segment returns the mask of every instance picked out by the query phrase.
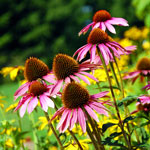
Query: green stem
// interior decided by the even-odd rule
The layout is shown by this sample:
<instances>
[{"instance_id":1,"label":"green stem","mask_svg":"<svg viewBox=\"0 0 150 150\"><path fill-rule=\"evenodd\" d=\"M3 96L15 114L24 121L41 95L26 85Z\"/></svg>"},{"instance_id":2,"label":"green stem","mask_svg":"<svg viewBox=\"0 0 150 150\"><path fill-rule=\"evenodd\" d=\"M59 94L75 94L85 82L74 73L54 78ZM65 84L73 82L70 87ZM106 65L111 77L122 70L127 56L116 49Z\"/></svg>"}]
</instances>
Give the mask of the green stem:
<instances>
[{"instance_id":1,"label":"green stem","mask_svg":"<svg viewBox=\"0 0 150 150\"><path fill-rule=\"evenodd\" d=\"M49 116L47 112L44 112L45 115L48 122L48 125L49 127L52 131L56 138L61 150L63 150L64 149L60 139L55 130L51 122L50 121L50 120Z\"/></svg>"},{"instance_id":2,"label":"green stem","mask_svg":"<svg viewBox=\"0 0 150 150\"><path fill-rule=\"evenodd\" d=\"M0 109L3 120L7 120L6 119L4 112L1 107L0 105Z\"/></svg>"},{"instance_id":3,"label":"green stem","mask_svg":"<svg viewBox=\"0 0 150 150\"><path fill-rule=\"evenodd\" d=\"M87 132L95 148L95 150L99 150L98 145L97 147L97 142L96 142L94 137L92 133L88 124L87 122L86 124L87 128Z\"/></svg>"},{"instance_id":4,"label":"green stem","mask_svg":"<svg viewBox=\"0 0 150 150\"><path fill-rule=\"evenodd\" d=\"M116 67L118 72L121 84L121 88L123 99L124 97L124 93L123 80L122 79L120 70L117 62L113 52L112 53Z\"/></svg>"},{"instance_id":5,"label":"green stem","mask_svg":"<svg viewBox=\"0 0 150 150\"><path fill-rule=\"evenodd\" d=\"M101 60L105 70L108 80L110 88L111 93L114 103L114 104L117 114L120 126L121 129L125 140L127 145L128 145L129 150L133 149L132 148L130 143L127 138L127 136L124 130L124 129L120 115L116 100L114 92L112 86L111 81L107 68L105 61L101 53L100 52L99 50L98 53L98 54Z\"/></svg>"},{"instance_id":6,"label":"green stem","mask_svg":"<svg viewBox=\"0 0 150 150\"><path fill-rule=\"evenodd\" d=\"M95 124L94 124L92 119L88 113L83 106L83 109L88 119L89 123L90 123L93 130L93 134L94 133L97 140L98 144L100 150L104 150L104 146L102 145L101 140L100 134L97 133L99 132L97 132Z\"/></svg>"},{"instance_id":7,"label":"green stem","mask_svg":"<svg viewBox=\"0 0 150 150\"><path fill-rule=\"evenodd\" d=\"M35 122L33 113L29 115L29 118L32 124L33 131L34 145L34 150L38 150L38 145L39 147L38 143L39 145L37 133L37 129L35 127Z\"/></svg>"},{"instance_id":8,"label":"green stem","mask_svg":"<svg viewBox=\"0 0 150 150\"><path fill-rule=\"evenodd\" d=\"M115 79L117 85L119 89L121 89L120 86L116 73L114 69L113 63L111 61L110 63L110 67L113 74L113 76Z\"/></svg>"},{"instance_id":9,"label":"green stem","mask_svg":"<svg viewBox=\"0 0 150 150\"><path fill-rule=\"evenodd\" d=\"M17 113L18 121L21 132L22 132L22 126L21 119L20 118L18 110ZM25 150L24 144L22 143L21 142L22 149Z\"/></svg>"},{"instance_id":10,"label":"green stem","mask_svg":"<svg viewBox=\"0 0 150 150\"><path fill-rule=\"evenodd\" d=\"M100 92L102 91L100 86L100 82L96 82L97 85Z\"/></svg>"},{"instance_id":11,"label":"green stem","mask_svg":"<svg viewBox=\"0 0 150 150\"><path fill-rule=\"evenodd\" d=\"M84 150L83 149L80 143L72 131L68 130L71 135L76 142L80 150Z\"/></svg>"}]
</instances>

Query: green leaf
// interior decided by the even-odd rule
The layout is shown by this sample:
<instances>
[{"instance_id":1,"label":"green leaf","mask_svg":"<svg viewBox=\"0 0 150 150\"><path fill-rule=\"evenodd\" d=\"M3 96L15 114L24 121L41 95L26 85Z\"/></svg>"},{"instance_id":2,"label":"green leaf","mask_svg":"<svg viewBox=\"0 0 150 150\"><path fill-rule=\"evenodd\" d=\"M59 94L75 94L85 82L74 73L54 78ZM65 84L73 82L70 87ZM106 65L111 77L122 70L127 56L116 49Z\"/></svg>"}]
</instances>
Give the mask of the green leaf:
<instances>
[{"instance_id":1,"label":"green leaf","mask_svg":"<svg viewBox=\"0 0 150 150\"><path fill-rule=\"evenodd\" d=\"M126 123L131 120L135 119L135 117L130 116L126 118L123 120L123 123Z\"/></svg>"},{"instance_id":2,"label":"green leaf","mask_svg":"<svg viewBox=\"0 0 150 150\"><path fill-rule=\"evenodd\" d=\"M127 96L127 97L122 99L121 101L119 100L117 104L118 106L119 107L123 105L123 103L126 103L127 106L133 102L136 101L138 96L134 96L136 95L132 96Z\"/></svg>"},{"instance_id":3,"label":"green leaf","mask_svg":"<svg viewBox=\"0 0 150 150\"><path fill-rule=\"evenodd\" d=\"M102 129L103 134L108 128L112 126L117 125L117 124L109 122L110 123L103 124Z\"/></svg>"}]
</instances>

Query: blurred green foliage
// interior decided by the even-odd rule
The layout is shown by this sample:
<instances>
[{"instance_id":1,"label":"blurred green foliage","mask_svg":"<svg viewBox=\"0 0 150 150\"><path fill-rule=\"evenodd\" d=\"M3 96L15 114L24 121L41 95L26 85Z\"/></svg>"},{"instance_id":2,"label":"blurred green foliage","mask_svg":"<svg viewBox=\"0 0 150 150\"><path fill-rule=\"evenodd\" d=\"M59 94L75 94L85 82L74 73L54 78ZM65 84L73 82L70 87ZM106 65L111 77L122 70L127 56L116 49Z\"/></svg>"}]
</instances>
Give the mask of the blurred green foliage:
<instances>
[{"instance_id":1,"label":"blurred green foliage","mask_svg":"<svg viewBox=\"0 0 150 150\"><path fill-rule=\"evenodd\" d=\"M133 0L133 5L136 9L136 14L140 20L144 20L146 26L149 27L150 27L150 0Z\"/></svg>"},{"instance_id":2,"label":"blurred green foliage","mask_svg":"<svg viewBox=\"0 0 150 150\"><path fill-rule=\"evenodd\" d=\"M78 37L78 32L86 25L91 22L93 14L100 9L105 9L109 11L114 17L122 17L128 20L130 25L134 25L138 22L136 17L130 0L100 0L83 0L81 1L73 0L24 0L20 1L16 0L0 0L1 5L0 6L0 53L1 51L0 60L0 67L7 66L23 65L27 57L33 56L37 57L41 59L47 63L51 67L52 61L54 56L58 53L66 53L70 55L74 53L76 49L80 47L86 43L87 34L84 36ZM129 28L127 27L117 28L117 35L121 36L123 32Z\"/></svg>"}]
</instances>

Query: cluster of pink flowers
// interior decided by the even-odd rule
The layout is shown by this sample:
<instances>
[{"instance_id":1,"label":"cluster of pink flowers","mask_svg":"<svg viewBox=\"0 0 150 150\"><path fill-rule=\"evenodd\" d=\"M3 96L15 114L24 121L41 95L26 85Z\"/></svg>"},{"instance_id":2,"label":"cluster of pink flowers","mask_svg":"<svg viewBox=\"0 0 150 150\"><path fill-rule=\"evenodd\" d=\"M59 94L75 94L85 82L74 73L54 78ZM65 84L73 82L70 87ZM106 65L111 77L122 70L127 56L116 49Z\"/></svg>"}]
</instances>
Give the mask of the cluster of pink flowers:
<instances>
[{"instance_id":1,"label":"cluster of pink flowers","mask_svg":"<svg viewBox=\"0 0 150 150\"><path fill-rule=\"evenodd\" d=\"M79 33L79 35L88 31L91 26L92 30L90 33L86 44L77 50L72 57L62 54L57 54L53 61L53 67L51 71L45 63L38 59L33 57L28 59L25 64L25 71L24 75L27 82L20 87L15 93L15 100L21 97L17 107L16 107L15 111L20 108L20 116L23 117L27 108L28 113L32 112L40 101L41 108L47 113L48 107L54 108L54 101L56 96L60 96L62 100L63 106L59 109L56 112L52 118L51 121L58 116L61 116L60 122L57 126L60 132L64 132L68 128L72 130L75 123L79 123L83 131L86 132L86 123L87 117L84 111L86 110L89 115L96 121L99 121L95 111L100 114L108 116L108 109L103 105L113 105L107 100L99 100L107 95L108 91L104 91L94 95L90 95L86 89L79 84L80 82L79 78L88 84L90 84L88 77L98 82L96 78L88 72L97 69L102 63L101 59L97 53L101 53L102 56L107 66L111 61L114 61L114 57L120 58L120 56L125 54L127 55L137 48L135 46L123 47L118 43L116 42L105 32L106 28L112 33L116 33L115 28L111 25L129 26L126 20L122 18L118 18L112 17L106 10L101 10L96 12L93 18L93 22L88 25L82 29ZM90 52L90 59L85 61L80 64L77 62L83 60L88 52ZM73 57L76 55L78 55L76 61Z\"/></svg>"}]
</instances>

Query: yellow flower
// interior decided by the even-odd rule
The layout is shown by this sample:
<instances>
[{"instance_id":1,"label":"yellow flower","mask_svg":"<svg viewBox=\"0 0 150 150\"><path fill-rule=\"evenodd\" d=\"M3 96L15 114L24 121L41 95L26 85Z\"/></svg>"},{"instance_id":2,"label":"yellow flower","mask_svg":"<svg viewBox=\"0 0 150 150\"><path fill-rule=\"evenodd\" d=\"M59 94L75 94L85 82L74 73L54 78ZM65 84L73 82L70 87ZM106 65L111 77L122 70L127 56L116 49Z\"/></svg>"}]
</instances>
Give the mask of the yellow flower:
<instances>
[{"instance_id":1,"label":"yellow flower","mask_svg":"<svg viewBox=\"0 0 150 150\"><path fill-rule=\"evenodd\" d=\"M127 38L134 40L140 40L142 37L142 31L138 28L135 26L133 28L132 26L129 30L125 31L124 36Z\"/></svg>"},{"instance_id":2,"label":"yellow flower","mask_svg":"<svg viewBox=\"0 0 150 150\"><path fill-rule=\"evenodd\" d=\"M10 138L6 140L5 145L9 148L13 148L14 146L12 139L11 140Z\"/></svg>"},{"instance_id":3,"label":"yellow flower","mask_svg":"<svg viewBox=\"0 0 150 150\"><path fill-rule=\"evenodd\" d=\"M150 50L150 41L144 41L142 45L143 49L148 50Z\"/></svg>"},{"instance_id":4,"label":"yellow flower","mask_svg":"<svg viewBox=\"0 0 150 150\"><path fill-rule=\"evenodd\" d=\"M11 104L10 106L5 109L5 112L7 112L11 110L12 110L17 107L18 103L17 101L15 104Z\"/></svg>"},{"instance_id":5,"label":"yellow flower","mask_svg":"<svg viewBox=\"0 0 150 150\"><path fill-rule=\"evenodd\" d=\"M83 140L79 140L80 143L83 149L84 150L89 150L89 148L88 143L92 141L89 139L85 139ZM66 147L65 150L78 150L79 149L77 144L72 141L71 142L70 144L68 143L65 145L68 145L69 144L69 146Z\"/></svg>"},{"instance_id":6,"label":"yellow flower","mask_svg":"<svg viewBox=\"0 0 150 150\"><path fill-rule=\"evenodd\" d=\"M17 78L18 73L22 71L23 72L24 71L24 67L22 66L19 66L15 67L6 67L2 68L2 70L0 72L5 78L8 74L10 74L10 78L11 80L15 80L16 76Z\"/></svg>"},{"instance_id":7,"label":"yellow flower","mask_svg":"<svg viewBox=\"0 0 150 150\"><path fill-rule=\"evenodd\" d=\"M124 47L131 46L132 45L132 41L127 38L124 38L120 40L119 43L121 45Z\"/></svg>"},{"instance_id":8,"label":"yellow flower","mask_svg":"<svg viewBox=\"0 0 150 150\"><path fill-rule=\"evenodd\" d=\"M142 35L143 39L145 39L149 36L147 35L150 34L150 28L144 27L142 30Z\"/></svg>"},{"instance_id":9,"label":"yellow flower","mask_svg":"<svg viewBox=\"0 0 150 150\"><path fill-rule=\"evenodd\" d=\"M0 96L0 107L3 108L4 108L4 104L3 104L5 101L1 99L5 98L5 96Z\"/></svg>"},{"instance_id":10,"label":"yellow flower","mask_svg":"<svg viewBox=\"0 0 150 150\"><path fill-rule=\"evenodd\" d=\"M38 129L41 130L45 129L46 127L47 129L48 122L46 118L47 117L40 117L38 118L39 120L40 125ZM52 130L49 130L48 135L49 136L53 135L52 134Z\"/></svg>"}]
</instances>

